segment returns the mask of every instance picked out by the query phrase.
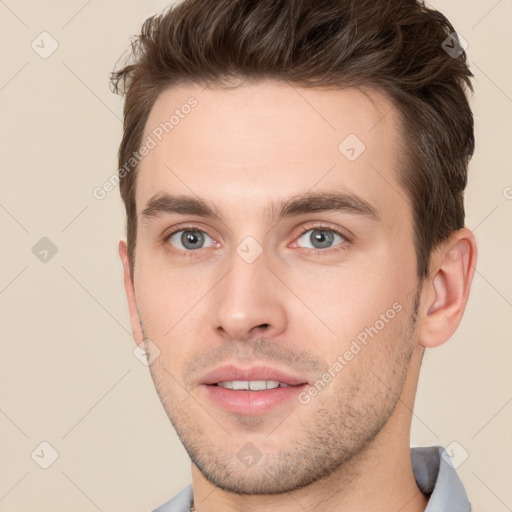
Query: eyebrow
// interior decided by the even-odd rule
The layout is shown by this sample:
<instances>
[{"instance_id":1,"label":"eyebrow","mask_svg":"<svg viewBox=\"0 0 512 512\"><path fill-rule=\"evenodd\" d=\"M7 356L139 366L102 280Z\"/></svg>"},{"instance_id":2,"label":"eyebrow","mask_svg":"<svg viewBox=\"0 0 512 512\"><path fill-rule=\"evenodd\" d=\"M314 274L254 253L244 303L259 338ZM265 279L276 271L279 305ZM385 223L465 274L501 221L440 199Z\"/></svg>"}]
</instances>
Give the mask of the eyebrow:
<instances>
[{"instance_id":1,"label":"eyebrow","mask_svg":"<svg viewBox=\"0 0 512 512\"><path fill-rule=\"evenodd\" d=\"M311 213L333 211L355 214L369 218L376 221L380 220L379 211L369 203L357 195L351 193L323 191L325 192L309 192L303 195L292 196L281 200L272 202L267 210L271 219L276 220ZM166 193L158 193L150 198L141 214L144 221L151 218L177 214L198 216L222 221L222 212L212 204L203 199L184 195L173 195Z\"/></svg>"}]
</instances>

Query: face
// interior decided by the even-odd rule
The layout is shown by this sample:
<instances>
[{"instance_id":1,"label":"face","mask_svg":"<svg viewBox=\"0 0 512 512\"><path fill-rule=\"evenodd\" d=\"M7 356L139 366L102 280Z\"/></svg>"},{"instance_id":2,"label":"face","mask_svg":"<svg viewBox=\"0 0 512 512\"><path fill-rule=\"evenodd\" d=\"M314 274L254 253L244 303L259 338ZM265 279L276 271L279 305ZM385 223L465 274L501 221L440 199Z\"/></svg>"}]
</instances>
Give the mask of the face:
<instances>
[{"instance_id":1,"label":"face","mask_svg":"<svg viewBox=\"0 0 512 512\"><path fill-rule=\"evenodd\" d=\"M163 91L149 114L143 141L155 141L138 168L136 195L138 231L133 278L134 290L130 305L136 337L147 339L151 374L164 408L195 465L210 482L225 490L245 494L271 494L303 487L326 475L363 450L389 420L402 393L406 371L416 340L413 317L418 287L411 207L398 180L401 138L397 113L388 100L374 92L351 89L332 91L306 90L271 81L229 89L205 89L192 85Z\"/></svg>"}]
</instances>

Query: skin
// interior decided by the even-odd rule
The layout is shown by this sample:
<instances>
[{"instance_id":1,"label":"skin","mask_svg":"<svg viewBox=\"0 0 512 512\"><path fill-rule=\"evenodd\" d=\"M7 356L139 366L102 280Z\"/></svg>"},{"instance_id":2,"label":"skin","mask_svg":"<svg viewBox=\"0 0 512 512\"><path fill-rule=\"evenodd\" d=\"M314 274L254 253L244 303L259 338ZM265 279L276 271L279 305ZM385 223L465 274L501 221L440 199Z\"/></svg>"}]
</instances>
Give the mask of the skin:
<instances>
[{"instance_id":1,"label":"skin","mask_svg":"<svg viewBox=\"0 0 512 512\"><path fill-rule=\"evenodd\" d=\"M195 507L199 512L228 511L384 511L424 511L428 501L415 484L409 454L411 417L423 350L444 343L457 328L466 305L476 259L475 239L468 229L459 230L433 252L429 277L420 285L416 271L412 211L396 171L404 161L399 115L391 103L377 91L298 89L279 82L267 81L226 89L184 85L161 92L149 115L144 138L192 95L199 104L143 158L138 170L136 193L138 229L134 272L130 271L125 240L118 244L135 342L151 339L146 350L156 358L149 368L160 399L191 458ZM265 363L316 382L366 327L374 325L395 303L402 308L354 358L307 405L292 400L264 414L250 417L226 412L208 398L199 384L204 373L222 363ZM328 189L358 196L373 207L379 218L346 211L321 211L280 219L271 218L270 202ZM220 220L190 214L143 216L149 198L164 192L203 198L220 210ZM204 245L189 250L180 244L181 233L168 240L165 236L178 228L205 232ZM350 134L356 134L367 148L355 161L349 161L337 147ZM333 236L330 246L318 248L310 238L317 226L341 231L345 237ZM263 252L250 264L235 250L250 235ZM259 460L248 468L237 455L247 445Z\"/></svg>"}]
</instances>

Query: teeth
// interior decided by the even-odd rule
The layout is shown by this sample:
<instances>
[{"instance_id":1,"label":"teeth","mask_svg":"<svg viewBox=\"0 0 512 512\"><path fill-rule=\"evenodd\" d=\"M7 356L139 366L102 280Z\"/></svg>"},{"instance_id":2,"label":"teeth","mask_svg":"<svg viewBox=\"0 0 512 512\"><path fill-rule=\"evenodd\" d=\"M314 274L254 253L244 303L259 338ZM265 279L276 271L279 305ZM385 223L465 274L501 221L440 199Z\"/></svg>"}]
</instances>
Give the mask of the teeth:
<instances>
[{"instance_id":1,"label":"teeth","mask_svg":"<svg viewBox=\"0 0 512 512\"><path fill-rule=\"evenodd\" d=\"M277 381L265 381L226 381L217 383L218 386L223 387L228 389L239 390L245 390L258 391L268 389L274 389L280 387L287 387L288 385L284 383L280 383Z\"/></svg>"},{"instance_id":2,"label":"teeth","mask_svg":"<svg viewBox=\"0 0 512 512\"><path fill-rule=\"evenodd\" d=\"M251 381L247 384L249 384L249 389L255 391L263 390L267 389L267 381ZM277 388L278 384L277 382L276 386L272 386Z\"/></svg>"}]
</instances>

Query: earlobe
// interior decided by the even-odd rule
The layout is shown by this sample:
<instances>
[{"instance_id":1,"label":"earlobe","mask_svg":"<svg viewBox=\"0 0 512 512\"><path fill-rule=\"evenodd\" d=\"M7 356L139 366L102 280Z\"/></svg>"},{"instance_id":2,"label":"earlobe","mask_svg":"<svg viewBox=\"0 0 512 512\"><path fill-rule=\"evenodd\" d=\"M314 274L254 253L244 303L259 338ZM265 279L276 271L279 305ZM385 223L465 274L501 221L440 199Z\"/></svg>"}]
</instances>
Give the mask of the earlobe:
<instances>
[{"instance_id":1,"label":"earlobe","mask_svg":"<svg viewBox=\"0 0 512 512\"><path fill-rule=\"evenodd\" d=\"M138 345L143 341L144 337L142 331L136 300L133 276L132 277L131 272L126 241L120 240L118 248L119 254L123 265L124 273L124 286L127 299L131 323L132 335L136 344Z\"/></svg>"},{"instance_id":2,"label":"earlobe","mask_svg":"<svg viewBox=\"0 0 512 512\"><path fill-rule=\"evenodd\" d=\"M463 228L455 233L438 248L432 260L432 273L425 281L422 297L422 311L420 311L419 338L420 345L429 348L439 346L452 336L460 322L466 306L475 269L477 253L476 242L473 234L470 230Z\"/></svg>"}]
</instances>

